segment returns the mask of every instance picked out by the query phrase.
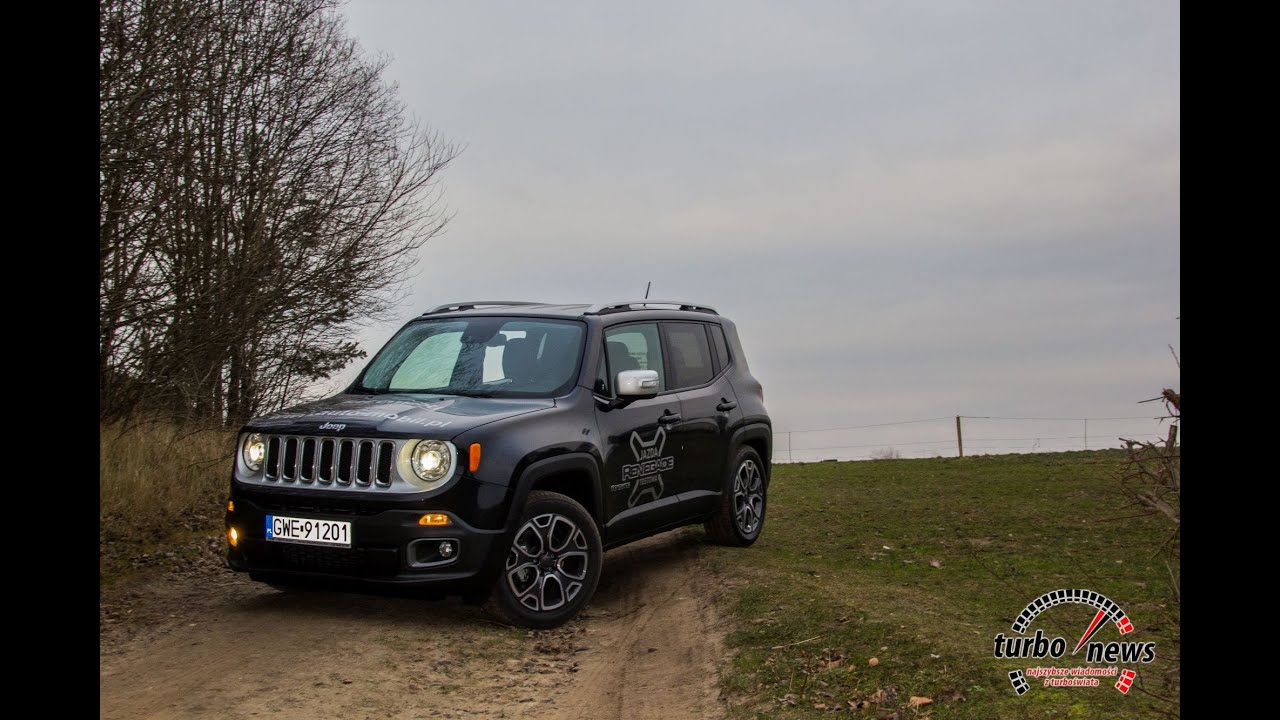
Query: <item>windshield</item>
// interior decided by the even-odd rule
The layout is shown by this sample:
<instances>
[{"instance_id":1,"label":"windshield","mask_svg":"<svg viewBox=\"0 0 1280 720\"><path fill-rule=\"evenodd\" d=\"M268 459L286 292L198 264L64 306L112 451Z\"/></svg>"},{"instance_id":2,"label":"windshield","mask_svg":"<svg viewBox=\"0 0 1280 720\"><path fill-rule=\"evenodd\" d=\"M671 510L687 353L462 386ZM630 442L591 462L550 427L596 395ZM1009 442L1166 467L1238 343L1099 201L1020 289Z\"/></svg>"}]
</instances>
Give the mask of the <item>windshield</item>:
<instances>
[{"instance_id":1,"label":"windshield","mask_svg":"<svg viewBox=\"0 0 1280 720\"><path fill-rule=\"evenodd\" d=\"M550 397L562 394L575 382L584 341L585 326L576 322L503 317L477 317L473 318L419 321L409 325L391 339L367 367L355 386L355 391L425 393L487 397Z\"/></svg>"}]
</instances>

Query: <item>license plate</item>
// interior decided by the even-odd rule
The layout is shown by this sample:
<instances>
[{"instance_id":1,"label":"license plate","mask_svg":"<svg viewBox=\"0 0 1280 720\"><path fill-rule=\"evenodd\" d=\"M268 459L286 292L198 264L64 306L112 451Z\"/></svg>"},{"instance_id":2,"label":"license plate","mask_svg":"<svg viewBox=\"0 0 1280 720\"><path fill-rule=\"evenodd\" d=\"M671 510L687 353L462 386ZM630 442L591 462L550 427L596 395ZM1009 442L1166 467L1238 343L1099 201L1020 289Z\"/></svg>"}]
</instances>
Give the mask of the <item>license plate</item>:
<instances>
[{"instance_id":1,"label":"license plate","mask_svg":"<svg viewBox=\"0 0 1280 720\"><path fill-rule=\"evenodd\" d=\"M351 522L335 521L268 515L265 518L265 538L270 541L344 547L351 547Z\"/></svg>"}]
</instances>

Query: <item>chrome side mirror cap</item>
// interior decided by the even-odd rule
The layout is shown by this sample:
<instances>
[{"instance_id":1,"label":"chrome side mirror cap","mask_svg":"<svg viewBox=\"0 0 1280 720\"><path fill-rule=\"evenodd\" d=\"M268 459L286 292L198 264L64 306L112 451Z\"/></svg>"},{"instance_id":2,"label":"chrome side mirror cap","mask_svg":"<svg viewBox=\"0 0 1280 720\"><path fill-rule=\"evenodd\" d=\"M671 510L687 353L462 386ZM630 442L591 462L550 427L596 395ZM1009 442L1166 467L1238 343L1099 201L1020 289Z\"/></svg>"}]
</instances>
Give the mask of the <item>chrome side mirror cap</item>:
<instances>
[{"instance_id":1,"label":"chrome side mirror cap","mask_svg":"<svg viewBox=\"0 0 1280 720\"><path fill-rule=\"evenodd\" d=\"M615 386L619 397L636 398L650 398L656 396L659 390L660 383L657 371L653 370L624 370L617 374Z\"/></svg>"}]
</instances>

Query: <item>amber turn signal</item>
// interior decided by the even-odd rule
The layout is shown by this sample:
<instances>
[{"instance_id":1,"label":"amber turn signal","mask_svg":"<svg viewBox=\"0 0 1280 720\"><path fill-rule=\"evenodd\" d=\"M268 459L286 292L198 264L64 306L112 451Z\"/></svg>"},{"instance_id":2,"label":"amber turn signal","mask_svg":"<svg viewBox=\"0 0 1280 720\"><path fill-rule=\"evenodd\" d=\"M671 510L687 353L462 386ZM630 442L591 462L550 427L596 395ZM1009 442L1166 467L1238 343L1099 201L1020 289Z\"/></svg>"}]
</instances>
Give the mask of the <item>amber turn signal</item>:
<instances>
[{"instance_id":1,"label":"amber turn signal","mask_svg":"<svg viewBox=\"0 0 1280 720\"><path fill-rule=\"evenodd\" d=\"M231 547L236 547L238 543L238 533L235 527L230 527L227 532L228 542Z\"/></svg>"},{"instance_id":2,"label":"amber turn signal","mask_svg":"<svg viewBox=\"0 0 1280 720\"><path fill-rule=\"evenodd\" d=\"M423 515L417 524L424 526L447 526L451 524L450 517L442 513L429 513Z\"/></svg>"},{"instance_id":3,"label":"amber turn signal","mask_svg":"<svg viewBox=\"0 0 1280 720\"><path fill-rule=\"evenodd\" d=\"M478 470L481 459L481 445L478 443L474 443L469 446L469 450L468 454L469 458L469 470L474 473Z\"/></svg>"},{"instance_id":4,"label":"amber turn signal","mask_svg":"<svg viewBox=\"0 0 1280 720\"><path fill-rule=\"evenodd\" d=\"M230 512L234 512L235 509L234 502L229 500L227 506L227 511Z\"/></svg>"}]
</instances>

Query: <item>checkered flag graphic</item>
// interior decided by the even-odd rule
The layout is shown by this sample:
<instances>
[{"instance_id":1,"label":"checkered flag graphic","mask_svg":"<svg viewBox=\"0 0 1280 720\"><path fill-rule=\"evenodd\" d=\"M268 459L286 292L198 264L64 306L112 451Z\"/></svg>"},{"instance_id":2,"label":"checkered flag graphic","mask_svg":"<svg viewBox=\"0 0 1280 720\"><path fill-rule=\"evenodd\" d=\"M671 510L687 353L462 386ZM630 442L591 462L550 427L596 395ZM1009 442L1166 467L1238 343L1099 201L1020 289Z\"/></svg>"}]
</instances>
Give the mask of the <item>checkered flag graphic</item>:
<instances>
[{"instance_id":1,"label":"checkered flag graphic","mask_svg":"<svg viewBox=\"0 0 1280 720\"><path fill-rule=\"evenodd\" d=\"M1136 676L1136 672L1132 670L1121 669L1119 680L1115 683L1115 687L1122 693L1127 694L1129 691Z\"/></svg>"},{"instance_id":2,"label":"checkered flag graphic","mask_svg":"<svg viewBox=\"0 0 1280 720\"><path fill-rule=\"evenodd\" d=\"M1029 685L1024 676L1024 671L1020 669L1009 672L1009 676L1012 687L1019 697L1029 691Z\"/></svg>"}]
</instances>

